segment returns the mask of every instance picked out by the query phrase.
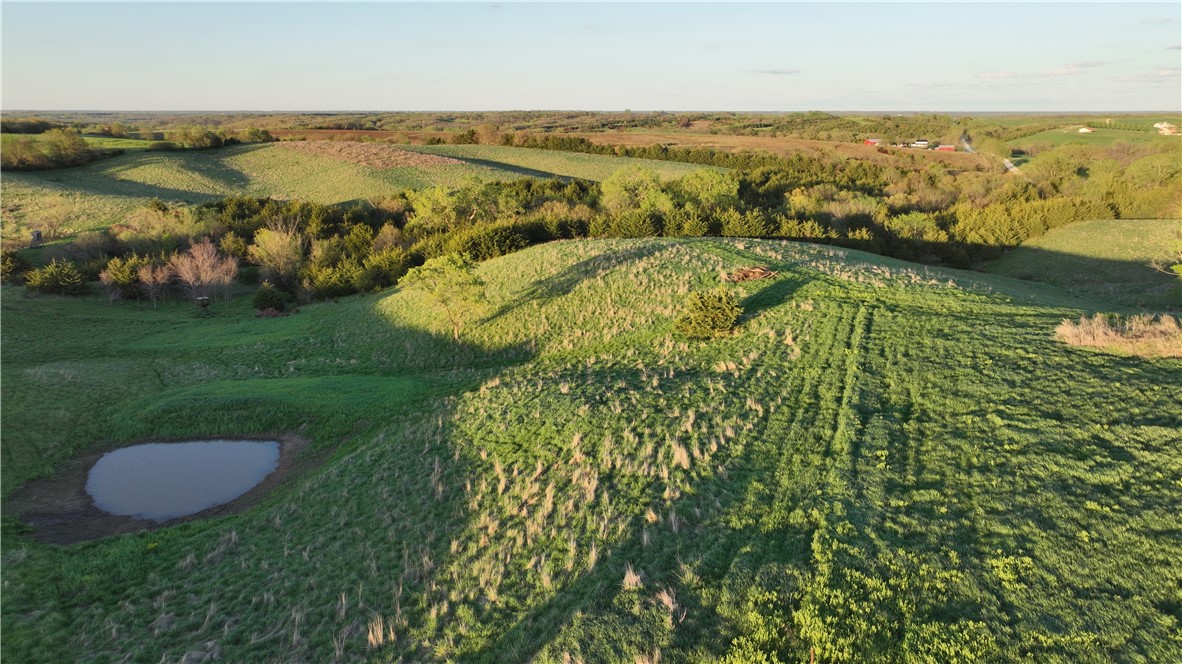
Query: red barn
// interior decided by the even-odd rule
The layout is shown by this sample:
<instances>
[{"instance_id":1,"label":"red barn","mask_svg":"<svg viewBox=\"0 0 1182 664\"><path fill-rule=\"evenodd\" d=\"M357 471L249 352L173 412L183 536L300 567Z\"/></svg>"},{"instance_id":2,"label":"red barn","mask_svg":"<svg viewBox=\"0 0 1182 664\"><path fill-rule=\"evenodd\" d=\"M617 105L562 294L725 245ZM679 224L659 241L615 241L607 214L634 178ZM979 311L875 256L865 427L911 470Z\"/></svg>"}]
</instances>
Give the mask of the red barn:
<instances>
[{"instance_id":1,"label":"red barn","mask_svg":"<svg viewBox=\"0 0 1182 664\"><path fill-rule=\"evenodd\" d=\"M864 144L867 145L877 146L882 143L882 139L876 138L868 138L864 140Z\"/></svg>"},{"instance_id":2,"label":"red barn","mask_svg":"<svg viewBox=\"0 0 1182 664\"><path fill-rule=\"evenodd\" d=\"M938 151L955 152L957 148L953 145L942 144L934 148Z\"/></svg>"}]
</instances>

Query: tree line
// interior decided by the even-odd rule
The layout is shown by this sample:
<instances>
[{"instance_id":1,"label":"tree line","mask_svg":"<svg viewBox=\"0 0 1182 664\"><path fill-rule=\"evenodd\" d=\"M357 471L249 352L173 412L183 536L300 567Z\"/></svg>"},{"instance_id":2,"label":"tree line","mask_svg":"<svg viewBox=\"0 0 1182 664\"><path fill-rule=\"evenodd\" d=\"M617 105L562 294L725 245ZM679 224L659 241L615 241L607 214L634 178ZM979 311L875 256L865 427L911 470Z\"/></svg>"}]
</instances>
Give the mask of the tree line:
<instances>
[{"instance_id":1,"label":"tree line","mask_svg":"<svg viewBox=\"0 0 1182 664\"><path fill-rule=\"evenodd\" d=\"M951 172L934 163L923 170L906 170L859 161L831 162L808 156L739 155L693 150L703 162L743 164L737 169L704 168L669 182L636 165L621 169L602 182L526 178L504 182L470 181L454 190L439 186L403 192L366 203L335 206L234 196L195 207L148 206L105 231L81 235L72 245L73 261L85 278L116 286L119 297L154 297L140 271L146 265L172 270L175 284L182 282L173 257L207 240L219 255L239 264L238 279L251 283L264 279L292 300L316 300L381 289L396 283L406 271L428 260L453 253L483 260L551 240L590 237L719 236L791 239L842 245L904 259L965 268L996 257L1008 248L1053 229L1083 219L1176 216L1182 203L1182 166L1171 152L1158 152L1153 146L1099 148L1065 146L1037 156L1025 168L1026 178L990 172ZM19 278L20 269L9 269L9 277Z\"/></svg>"}]
</instances>

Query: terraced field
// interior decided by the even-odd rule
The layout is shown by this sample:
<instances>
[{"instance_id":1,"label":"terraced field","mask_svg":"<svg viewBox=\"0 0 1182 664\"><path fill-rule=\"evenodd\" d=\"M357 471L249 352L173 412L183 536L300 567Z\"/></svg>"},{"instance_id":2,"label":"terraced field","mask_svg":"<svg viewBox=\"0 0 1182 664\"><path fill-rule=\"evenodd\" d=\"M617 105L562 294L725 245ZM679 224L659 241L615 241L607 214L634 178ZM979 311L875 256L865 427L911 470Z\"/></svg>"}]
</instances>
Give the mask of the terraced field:
<instances>
[{"instance_id":1,"label":"terraced field","mask_svg":"<svg viewBox=\"0 0 1182 664\"><path fill-rule=\"evenodd\" d=\"M790 242L704 239L566 242L539 246L480 265L490 303L455 342L431 299L411 289L311 306L288 318L256 320L243 300L217 306L214 318L198 318L188 309L28 296L4 287L3 462L4 496L79 451L146 438L296 433L321 464L246 513L65 548L41 544L9 517L3 524L4 658L14 661L172 661L215 656L228 661L809 661L1176 661L1182 657L1177 592L1182 579L1178 508L1182 494L1182 361L1115 357L1055 341L1053 328L1087 304L1051 287L987 275L931 269L851 251ZM673 334L673 320L691 291L718 286L720 274L758 264L779 272L776 278L734 285L746 311L734 336L690 343Z\"/></svg>"}]
</instances>

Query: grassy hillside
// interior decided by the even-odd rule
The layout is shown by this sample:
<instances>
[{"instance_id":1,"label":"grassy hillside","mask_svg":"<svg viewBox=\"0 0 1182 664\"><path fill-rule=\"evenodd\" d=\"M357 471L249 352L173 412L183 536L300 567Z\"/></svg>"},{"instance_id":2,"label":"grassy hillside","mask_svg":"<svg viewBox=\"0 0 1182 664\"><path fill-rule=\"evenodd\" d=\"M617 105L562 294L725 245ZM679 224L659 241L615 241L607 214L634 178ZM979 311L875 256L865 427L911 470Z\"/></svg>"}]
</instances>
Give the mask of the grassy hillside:
<instances>
[{"instance_id":1,"label":"grassy hillside","mask_svg":"<svg viewBox=\"0 0 1182 664\"><path fill-rule=\"evenodd\" d=\"M198 151L154 152L135 151L77 168L25 173L5 173L1 187L9 233L20 232L23 220L51 205L70 204L77 231L106 227L131 210L154 198L166 201L202 202L233 194L308 200L329 203L378 197L406 189L436 185L457 186L472 177L487 181L533 176L557 176L599 179L624 166L639 162L670 179L701 167L695 165L502 147L462 146L414 147L423 154L452 155L462 160L377 168L283 144L267 144ZM399 147L380 144L373 148L399 152Z\"/></svg>"},{"instance_id":2,"label":"grassy hillside","mask_svg":"<svg viewBox=\"0 0 1182 664\"><path fill-rule=\"evenodd\" d=\"M1089 298L1135 307L1182 309L1182 290L1176 277L1159 272L1150 267L1153 261L1167 258L1177 251L1182 239L1182 220L1151 219L1147 220L1104 220L1077 222L1026 242L985 268L996 274L1048 283Z\"/></svg>"},{"instance_id":3,"label":"grassy hillside","mask_svg":"<svg viewBox=\"0 0 1182 664\"><path fill-rule=\"evenodd\" d=\"M600 181L608 177L624 164L638 165L657 173L662 179L669 180L678 178L703 167L695 164L645 159L622 158L609 156L536 149L480 145L451 145L419 146L403 146L409 150L423 153L457 158L472 164L519 172L523 174L547 177L555 175Z\"/></svg>"},{"instance_id":4,"label":"grassy hillside","mask_svg":"<svg viewBox=\"0 0 1182 664\"><path fill-rule=\"evenodd\" d=\"M1182 496L1182 362L1111 357L1054 341L1053 328L1067 315L1061 290L997 277L928 269L857 252L788 242L705 239L571 242L539 246L482 265L490 307L454 341L430 299L412 290L310 306L290 318L254 320L243 301L216 305L217 316L200 319L184 306L151 307L3 293L3 477L5 494L80 450L147 438L298 432L326 462L245 514L65 548L50 547L19 534L7 508L3 544L3 657L12 661L172 661L212 654L228 661L661 661L807 661L812 648L818 661L1175 661L1182 657L1182 556L1177 508ZM690 291L719 285L719 272L765 264L780 275L738 285L746 312L736 335L705 343L675 338L673 320Z\"/></svg>"}]
</instances>

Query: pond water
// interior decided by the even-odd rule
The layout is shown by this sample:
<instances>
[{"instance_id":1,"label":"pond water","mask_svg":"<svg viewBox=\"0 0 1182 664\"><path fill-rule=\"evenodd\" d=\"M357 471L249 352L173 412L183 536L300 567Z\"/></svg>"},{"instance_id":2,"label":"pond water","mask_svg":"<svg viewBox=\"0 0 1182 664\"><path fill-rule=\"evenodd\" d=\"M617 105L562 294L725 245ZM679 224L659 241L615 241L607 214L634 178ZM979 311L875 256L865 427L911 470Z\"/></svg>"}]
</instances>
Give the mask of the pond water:
<instances>
[{"instance_id":1,"label":"pond water","mask_svg":"<svg viewBox=\"0 0 1182 664\"><path fill-rule=\"evenodd\" d=\"M99 509L109 513L162 521L191 514L234 500L255 486L277 467L280 447L277 441L210 440L178 443L148 443L117 449L102 456L90 470L86 489Z\"/></svg>"}]
</instances>

